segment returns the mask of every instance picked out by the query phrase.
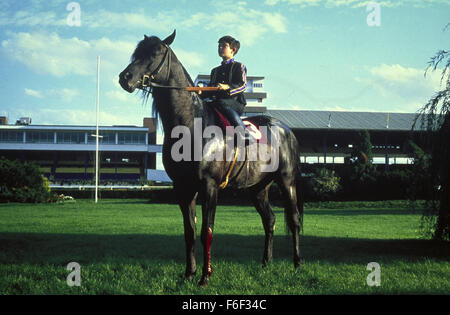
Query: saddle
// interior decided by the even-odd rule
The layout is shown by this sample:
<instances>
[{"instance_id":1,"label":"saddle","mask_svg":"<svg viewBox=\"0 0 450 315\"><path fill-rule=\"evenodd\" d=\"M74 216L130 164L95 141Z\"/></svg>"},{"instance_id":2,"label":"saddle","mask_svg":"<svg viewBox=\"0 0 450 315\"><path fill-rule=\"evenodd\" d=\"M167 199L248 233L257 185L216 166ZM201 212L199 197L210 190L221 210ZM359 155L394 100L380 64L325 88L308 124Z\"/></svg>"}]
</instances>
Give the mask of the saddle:
<instances>
[{"instance_id":1,"label":"saddle","mask_svg":"<svg viewBox=\"0 0 450 315\"><path fill-rule=\"evenodd\" d=\"M257 143L262 143L267 144L267 138L263 131L261 129L256 123L251 121L248 119L243 119L243 121L245 125L247 130L253 138ZM228 130L233 136L235 132L234 128L224 114L221 113L219 109L214 107L214 111L218 121L220 122L220 126L225 133Z\"/></svg>"}]
</instances>

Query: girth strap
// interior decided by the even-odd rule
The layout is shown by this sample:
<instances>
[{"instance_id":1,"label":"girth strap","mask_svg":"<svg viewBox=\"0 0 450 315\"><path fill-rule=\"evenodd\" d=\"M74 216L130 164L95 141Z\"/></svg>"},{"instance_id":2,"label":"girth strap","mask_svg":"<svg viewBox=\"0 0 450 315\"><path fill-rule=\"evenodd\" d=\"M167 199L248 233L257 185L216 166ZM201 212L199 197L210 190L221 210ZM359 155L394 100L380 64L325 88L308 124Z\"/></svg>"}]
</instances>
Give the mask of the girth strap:
<instances>
[{"instance_id":1,"label":"girth strap","mask_svg":"<svg viewBox=\"0 0 450 315\"><path fill-rule=\"evenodd\" d=\"M232 163L228 171L225 179L219 187L221 189L225 189L227 187L229 179L229 177L235 165L237 159L238 151L239 147L236 147L235 152L234 158Z\"/></svg>"}]
</instances>

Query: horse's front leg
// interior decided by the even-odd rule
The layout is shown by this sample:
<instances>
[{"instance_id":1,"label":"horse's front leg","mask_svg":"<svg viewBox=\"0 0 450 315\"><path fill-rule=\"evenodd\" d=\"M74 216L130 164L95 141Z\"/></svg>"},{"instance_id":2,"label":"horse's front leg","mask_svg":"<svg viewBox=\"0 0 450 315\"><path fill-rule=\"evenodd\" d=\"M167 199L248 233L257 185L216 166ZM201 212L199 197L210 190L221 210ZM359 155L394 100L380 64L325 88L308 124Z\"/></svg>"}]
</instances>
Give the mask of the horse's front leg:
<instances>
[{"instance_id":1,"label":"horse's front leg","mask_svg":"<svg viewBox=\"0 0 450 315\"><path fill-rule=\"evenodd\" d=\"M180 208L183 216L184 230L186 253L186 265L185 278L191 281L196 272L195 246L196 236L196 204L197 192L187 190L186 187L179 187L176 185L174 185Z\"/></svg>"},{"instance_id":2,"label":"horse's front leg","mask_svg":"<svg viewBox=\"0 0 450 315\"><path fill-rule=\"evenodd\" d=\"M203 263L202 277L199 283L200 286L207 286L210 277L213 271L211 263L211 247L213 235L214 224L214 220L217 202L218 189L216 181L210 180L203 183L203 190L202 219L202 223L201 240L203 245L204 265Z\"/></svg>"}]
</instances>

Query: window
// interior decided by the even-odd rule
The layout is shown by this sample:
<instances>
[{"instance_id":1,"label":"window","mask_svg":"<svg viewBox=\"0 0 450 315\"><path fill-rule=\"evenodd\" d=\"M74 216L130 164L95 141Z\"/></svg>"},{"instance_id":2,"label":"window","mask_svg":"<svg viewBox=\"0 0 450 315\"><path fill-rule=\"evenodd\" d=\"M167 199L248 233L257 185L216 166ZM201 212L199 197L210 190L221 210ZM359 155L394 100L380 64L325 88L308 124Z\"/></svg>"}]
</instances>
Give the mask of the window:
<instances>
[{"instance_id":1,"label":"window","mask_svg":"<svg viewBox=\"0 0 450 315\"><path fill-rule=\"evenodd\" d=\"M253 86L255 88L262 88L263 86L263 84L261 83L254 83Z\"/></svg>"},{"instance_id":2,"label":"window","mask_svg":"<svg viewBox=\"0 0 450 315\"><path fill-rule=\"evenodd\" d=\"M57 135L57 143L72 144L84 144L85 142L85 133L83 132L58 132Z\"/></svg>"},{"instance_id":3,"label":"window","mask_svg":"<svg viewBox=\"0 0 450 315\"><path fill-rule=\"evenodd\" d=\"M119 143L120 144L145 144L146 134L144 133L119 133L118 137Z\"/></svg>"},{"instance_id":4,"label":"window","mask_svg":"<svg viewBox=\"0 0 450 315\"><path fill-rule=\"evenodd\" d=\"M54 132L34 131L27 131L26 136L26 143L54 143Z\"/></svg>"},{"instance_id":5,"label":"window","mask_svg":"<svg viewBox=\"0 0 450 315\"><path fill-rule=\"evenodd\" d=\"M0 131L0 142L18 143L23 142L23 132L19 131Z\"/></svg>"},{"instance_id":6,"label":"window","mask_svg":"<svg viewBox=\"0 0 450 315\"><path fill-rule=\"evenodd\" d=\"M100 139L100 143L105 144L115 144L115 133L113 132L104 132L106 133L101 133L99 134L103 137L101 138Z\"/></svg>"},{"instance_id":7,"label":"window","mask_svg":"<svg viewBox=\"0 0 450 315\"><path fill-rule=\"evenodd\" d=\"M100 144L115 144L115 133L113 132L100 132L100 136L99 141ZM89 133L88 134L88 143L95 143L96 141L96 137L91 135L95 135L96 133L97 132L93 131Z\"/></svg>"}]
</instances>

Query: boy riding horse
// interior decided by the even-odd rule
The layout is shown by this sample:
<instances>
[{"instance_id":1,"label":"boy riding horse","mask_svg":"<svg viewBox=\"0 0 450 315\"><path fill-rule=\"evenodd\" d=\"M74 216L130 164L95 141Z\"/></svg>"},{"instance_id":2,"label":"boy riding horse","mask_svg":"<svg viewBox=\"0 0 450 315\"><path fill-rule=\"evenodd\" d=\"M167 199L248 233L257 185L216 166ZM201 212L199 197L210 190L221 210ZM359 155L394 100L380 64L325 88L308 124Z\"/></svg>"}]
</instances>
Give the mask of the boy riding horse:
<instances>
[{"instance_id":1,"label":"boy riding horse","mask_svg":"<svg viewBox=\"0 0 450 315\"><path fill-rule=\"evenodd\" d=\"M217 107L220 112L227 118L232 126L242 128L235 128L238 134L245 142L249 141L251 137L240 117L243 112L246 102L244 92L247 86L247 82L246 78L247 72L245 65L236 61L234 57L237 53L240 47L239 41L230 36L224 36L218 40L218 53L222 60L221 65L212 69L211 73L209 86L219 87L218 92L207 92L201 97L205 98L208 97L212 99L211 105Z\"/></svg>"}]
</instances>

